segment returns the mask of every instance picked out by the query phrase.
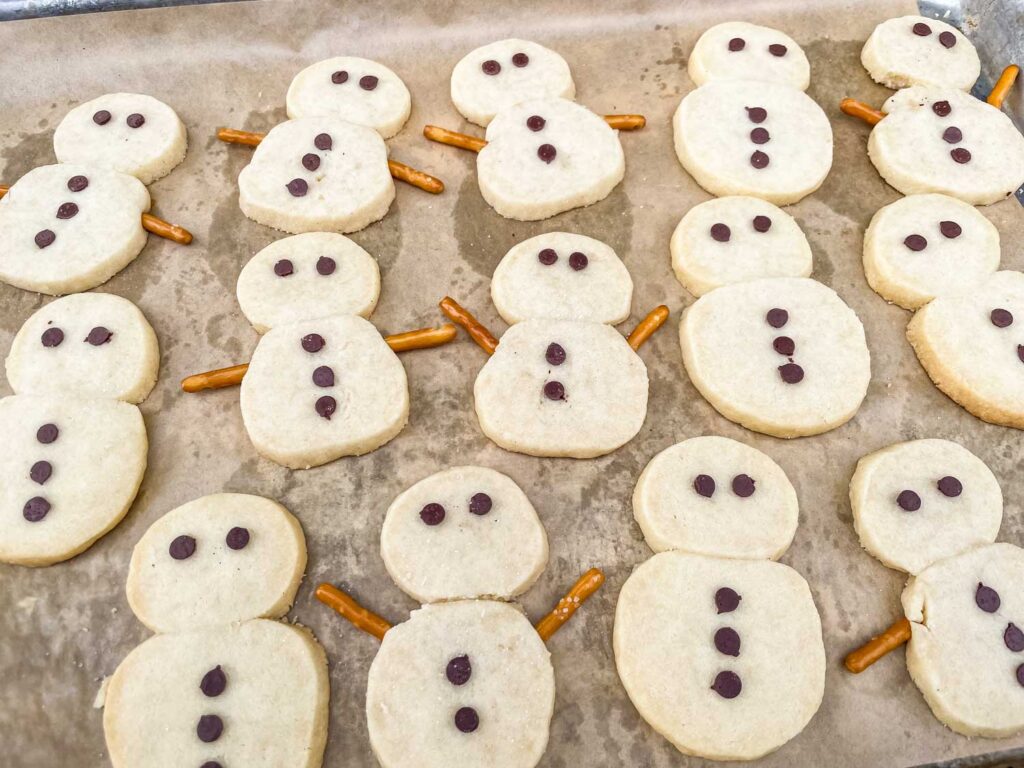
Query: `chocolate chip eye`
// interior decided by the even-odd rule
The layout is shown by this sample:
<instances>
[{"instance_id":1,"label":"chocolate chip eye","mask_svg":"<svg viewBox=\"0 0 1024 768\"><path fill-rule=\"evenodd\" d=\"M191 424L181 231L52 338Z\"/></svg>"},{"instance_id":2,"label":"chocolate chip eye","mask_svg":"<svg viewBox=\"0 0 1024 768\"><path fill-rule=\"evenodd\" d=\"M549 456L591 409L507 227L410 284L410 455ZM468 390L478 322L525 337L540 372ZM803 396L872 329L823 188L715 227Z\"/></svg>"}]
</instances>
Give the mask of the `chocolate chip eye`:
<instances>
[{"instance_id":1,"label":"chocolate chip eye","mask_svg":"<svg viewBox=\"0 0 1024 768\"><path fill-rule=\"evenodd\" d=\"M34 523L43 520L51 509L50 503L44 498L36 496L27 501L23 508L23 516L26 521Z\"/></svg>"},{"instance_id":2,"label":"chocolate chip eye","mask_svg":"<svg viewBox=\"0 0 1024 768\"><path fill-rule=\"evenodd\" d=\"M429 526L435 526L440 524L445 518L446 513L445 509L441 504L432 502L425 505L420 511L419 516L424 523Z\"/></svg>"},{"instance_id":3,"label":"chocolate chip eye","mask_svg":"<svg viewBox=\"0 0 1024 768\"><path fill-rule=\"evenodd\" d=\"M367 75L360 78L359 84L362 89L369 91L373 91L377 86L379 82L379 78L371 75Z\"/></svg>"},{"instance_id":4,"label":"chocolate chip eye","mask_svg":"<svg viewBox=\"0 0 1024 768\"><path fill-rule=\"evenodd\" d=\"M545 358L548 363L553 366L558 366L564 363L566 358L566 350L560 345L554 342L549 344L545 352Z\"/></svg>"},{"instance_id":5,"label":"chocolate chip eye","mask_svg":"<svg viewBox=\"0 0 1024 768\"><path fill-rule=\"evenodd\" d=\"M314 409L319 416L329 421L337 408L337 403L334 397L326 395L317 399L314 405Z\"/></svg>"},{"instance_id":6,"label":"chocolate chip eye","mask_svg":"<svg viewBox=\"0 0 1024 768\"><path fill-rule=\"evenodd\" d=\"M90 330L88 335L85 340L88 343L93 346L100 346L109 342L113 336L113 332L102 326L96 326Z\"/></svg>"},{"instance_id":7,"label":"chocolate chip eye","mask_svg":"<svg viewBox=\"0 0 1024 768\"><path fill-rule=\"evenodd\" d=\"M283 259L275 262L273 269L274 273L279 277L284 277L292 275L294 272L294 265L289 259Z\"/></svg>"},{"instance_id":8,"label":"chocolate chip eye","mask_svg":"<svg viewBox=\"0 0 1024 768\"><path fill-rule=\"evenodd\" d=\"M565 399L565 391L564 386L561 382L555 381L549 381L544 384L543 391L544 394L549 400L558 401Z\"/></svg>"},{"instance_id":9,"label":"chocolate chip eye","mask_svg":"<svg viewBox=\"0 0 1024 768\"><path fill-rule=\"evenodd\" d=\"M197 545L196 539L191 536L182 534L173 539L169 546L169 553L172 558L176 560L183 560L189 558L195 553Z\"/></svg>"},{"instance_id":10,"label":"chocolate chip eye","mask_svg":"<svg viewBox=\"0 0 1024 768\"><path fill-rule=\"evenodd\" d=\"M41 335L41 343L43 347L51 348L59 346L64 341L64 334L61 328L57 327L52 327L45 330Z\"/></svg>"},{"instance_id":11,"label":"chocolate chip eye","mask_svg":"<svg viewBox=\"0 0 1024 768\"><path fill-rule=\"evenodd\" d=\"M333 84L343 84L347 82L349 78L348 72L343 70L333 72L331 76L331 80Z\"/></svg>"},{"instance_id":12,"label":"chocolate chip eye","mask_svg":"<svg viewBox=\"0 0 1024 768\"><path fill-rule=\"evenodd\" d=\"M197 736L203 743L211 743L219 739L223 732L223 721L218 715L204 715L200 717L196 730Z\"/></svg>"},{"instance_id":13,"label":"chocolate chip eye","mask_svg":"<svg viewBox=\"0 0 1024 768\"><path fill-rule=\"evenodd\" d=\"M952 221L940 221L940 231L943 236L949 239L954 239L960 236L962 232L960 225Z\"/></svg>"},{"instance_id":14,"label":"chocolate chip eye","mask_svg":"<svg viewBox=\"0 0 1024 768\"><path fill-rule=\"evenodd\" d=\"M906 237L903 242L906 247L912 251L919 252L923 250L927 247L927 242L926 238L918 234L911 234Z\"/></svg>"},{"instance_id":15,"label":"chocolate chip eye","mask_svg":"<svg viewBox=\"0 0 1024 768\"><path fill-rule=\"evenodd\" d=\"M48 423L40 426L37 431L36 436L38 441L42 444L50 444L56 441L59 435L59 428L54 424Z\"/></svg>"},{"instance_id":16,"label":"chocolate chip eye","mask_svg":"<svg viewBox=\"0 0 1024 768\"><path fill-rule=\"evenodd\" d=\"M921 500L919 495L915 492L911 490L902 490L896 498L896 502L899 507L905 511L913 512L919 510L921 506Z\"/></svg>"},{"instance_id":17,"label":"chocolate chip eye","mask_svg":"<svg viewBox=\"0 0 1024 768\"><path fill-rule=\"evenodd\" d=\"M461 655L452 658L448 663L446 667L446 676L449 682L457 686L463 685L470 679L472 672L472 667L468 655Z\"/></svg>"},{"instance_id":18,"label":"chocolate chip eye","mask_svg":"<svg viewBox=\"0 0 1024 768\"><path fill-rule=\"evenodd\" d=\"M714 637L714 644L717 650L722 654L734 657L738 657L740 653L741 640L737 631L730 627L722 627L715 632Z\"/></svg>"},{"instance_id":19,"label":"chocolate chip eye","mask_svg":"<svg viewBox=\"0 0 1024 768\"><path fill-rule=\"evenodd\" d=\"M481 66L482 70L485 74L493 76L499 74L501 70L500 64L494 60L488 60L483 62Z\"/></svg>"},{"instance_id":20,"label":"chocolate chip eye","mask_svg":"<svg viewBox=\"0 0 1024 768\"><path fill-rule=\"evenodd\" d=\"M529 58L527 54L519 52L512 56L511 60L514 66L518 68L523 68L529 64Z\"/></svg>"},{"instance_id":21,"label":"chocolate chip eye","mask_svg":"<svg viewBox=\"0 0 1024 768\"><path fill-rule=\"evenodd\" d=\"M134 113L127 116L126 122L129 127L135 129L140 128L145 122L145 117L138 113Z\"/></svg>"},{"instance_id":22,"label":"chocolate chip eye","mask_svg":"<svg viewBox=\"0 0 1024 768\"><path fill-rule=\"evenodd\" d=\"M975 601L978 607L985 612L989 613L993 613L997 611L1001 604L1001 600L997 591L979 582L975 595Z\"/></svg>"},{"instance_id":23,"label":"chocolate chip eye","mask_svg":"<svg viewBox=\"0 0 1024 768\"><path fill-rule=\"evenodd\" d=\"M226 688L227 682L227 678L220 665L219 665L205 673L200 683L200 688L203 694L208 697L216 697L222 694Z\"/></svg>"},{"instance_id":24,"label":"chocolate chip eye","mask_svg":"<svg viewBox=\"0 0 1024 768\"><path fill-rule=\"evenodd\" d=\"M584 269L588 266L589 260L587 256L581 252L574 252L570 254L569 261L570 267L575 271L580 271Z\"/></svg>"},{"instance_id":25,"label":"chocolate chip eye","mask_svg":"<svg viewBox=\"0 0 1024 768\"><path fill-rule=\"evenodd\" d=\"M716 223L710 227L710 235L712 239L718 242L728 242L731 237L731 230L725 223Z\"/></svg>"},{"instance_id":26,"label":"chocolate chip eye","mask_svg":"<svg viewBox=\"0 0 1024 768\"><path fill-rule=\"evenodd\" d=\"M731 52L737 52L742 51L745 47L745 39L738 37L736 37L729 40L728 45L728 50Z\"/></svg>"},{"instance_id":27,"label":"chocolate chip eye","mask_svg":"<svg viewBox=\"0 0 1024 768\"><path fill-rule=\"evenodd\" d=\"M754 217L753 222L753 227L756 232L760 233L764 233L769 231L772 225L772 220L767 216L759 215Z\"/></svg>"},{"instance_id":28,"label":"chocolate chip eye","mask_svg":"<svg viewBox=\"0 0 1024 768\"><path fill-rule=\"evenodd\" d=\"M38 248L42 249L51 246L56 239L56 235L52 230L44 229L35 234L34 241Z\"/></svg>"},{"instance_id":29,"label":"chocolate chip eye","mask_svg":"<svg viewBox=\"0 0 1024 768\"><path fill-rule=\"evenodd\" d=\"M957 41L955 35L949 31L942 31L938 38L940 43L947 49L954 47Z\"/></svg>"},{"instance_id":30,"label":"chocolate chip eye","mask_svg":"<svg viewBox=\"0 0 1024 768\"><path fill-rule=\"evenodd\" d=\"M994 308L990 314L990 320L993 325L998 328L1006 328L1013 324L1014 319L1012 314L1010 311L1003 308Z\"/></svg>"},{"instance_id":31,"label":"chocolate chip eye","mask_svg":"<svg viewBox=\"0 0 1024 768\"><path fill-rule=\"evenodd\" d=\"M546 124L546 120L542 117L537 115L532 115L527 119L526 124L529 129L534 132L538 132L544 128Z\"/></svg>"},{"instance_id":32,"label":"chocolate chip eye","mask_svg":"<svg viewBox=\"0 0 1024 768\"><path fill-rule=\"evenodd\" d=\"M779 308L771 308L766 315L766 322L772 327L777 329L783 327L787 324L789 317L787 310Z\"/></svg>"},{"instance_id":33,"label":"chocolate chip eye","mask_svg":"<svg viewBox=\"0 0 1024 768\"><path fill-rule=\"evenodd\" d=\"M785 56L788 50L786 46L781 44L771 44L768 48L770 54L776 57L781 57Z\"/></svg>"},{"instance_id":34,"label":"chocolate chip eye","mask_svg":"<svg viewBox=\"0 0 1024 768\"><path fill-rule=\"evenodd\" d=\"M742 689L742 685L740 677L736 673L729 671L722 671L717 674L711 688L722 697L726 699L732 699L739 695Z\"/></svg>"},{"instance_id":35,"label":"chocolate chip eye","mask_svg":"<svg viewBox=\"0 0 1024 768\"><path fill-rule=\"evenodd\" d=\"M326 133L319 133L314 139L314 145L316 149L323 151L327 151L332 149L333 143L332 137Z\"/></svg>"},{"instance_id":36,"label":"chocolate chip eye","mask_svg":"<svg viewBox=\"0 0 1024 768\"><path fill-rule=\"evenodd\" d=\"M231 528L228 532L225 538L226 545L232 550L240 550L245 548L250 542L250 533L248 529L244 527L237 526Z\"/></svg>"},{"instance_id":37,"label":"chocolate chip eye","mask_svg":"<svg viewBox=\"0 0 1024 768\"><path fill-rule=\"evenodd\" d=\"M739 474L732 479L732 489L735 494L743 499L751 496L755 493L755 480L746 474Z\"/></svg>"},{"instance_id":38,"label":"chocolate chip eye","mask_svg":"<svg viewBox=\"0 0 1024 768\"><path fill-rule=\"evenodd\" d=\"M111 118L111 113L106 110L98 110L92 117L94 123L101 126L107 124Z\"/></svg>"},{"instance_id":39,"label":"chocolate chip eye","mask_svg":"<svg viewBox=\"0 0 1024 768\"><path fill-rule=\"evenodd\" d=\"M717 590L714 597L717 613L719 614L732 612L737 609L742 598L739 594L729 587L722 587Z\"/></svg>"},{"instance_id":40,"label":"chocolate chip eye","mask_svg":"<svg viewBox=\"0 0 1024 768\"><path fill-rule=\"evenodd\" d=\"M475 731L479 725L479 717L475 709L471 707L462 707L455 713L454 720L455 725L458 730L463 733L470 733Z\"/></svg>"},{"instance_id":41,"label":"chocolate chip eye","mask_svg":"<svg viewBox=\"0 0 1024 768\"><path fill-rule=\"evenodd\" d=\"M325 339L319 334L315 333L311 333L301 337L301 345L303 349L309 353L316 353L325 347Z\"/></svg>"},{"instance_id":42,"label":"chocolate chip eye","mask_svg":"<svg viewBox=\"0 0 1024 768\"><path fill-rule=\"evenodd\" d=\"M336 261L330 257L322 256L318 258L316 265L316 270L319 275L326 276L333 274L336 268Z\"/></svg>"},{"instance_id":43,"label":"chocolate chip eye","mask_svg":"<svg viewBox=\"0 0 1024 768\"><path fill-rule=\"evenodd\" d=\"M913 25L912 30L914 35L920 36L924 37L930 35L932 30L928 25L924 23L918 22Z\"/></svg>"},{"instance_id":44,"label":"chocolate chip eye","mask_svg":"<svg viewBox=\"0 0 1024 768\"><path fill-rule=\"evenodd\" d=\"M545 248L538 253L538 259L540 263L546 266L554 265L558 258L556 251L550 248Z\"/></svg>"},{"instance_id":45,"label":"chocolate chip eye","mask_svg":"<svg viewBox=\"0 0 1024 768\"><path fill-rule=\"evenodd\" d=\"M88 178L82 175L77 175L70 178L67 183L68 189L73 192L80 192L87 188L89 183Z\"/></svg>"},{"instance_id":46,"label":"chocolate chip eye","mask_svg":"<svg viewBox=\"0 0 1024 768\"><path fill-rule=\"evenodd\" d=\"M543 144L538 147L537 154L542 161L549 164L554 160L557 154L556 148L550 144Z\"/></svg>"},{"instance_id":47,"label":"chocolate chip eye","mask_svg":"<svg viewBox=\"0 0 1024 768\"><path fill-rule=\"evenodd\" d=\"M695 492L702 497L711 498L715 492L716 486L714 479L710 476L705 474L700 474L693 480L693 487Z\"/></svg>"},{"instance_id":48,"label":"chocolate chip eye","mask_svg":"<svg viewBox=\"0 0 1024 768\"><path fill-rule=\"evenodd\" d=\"M963 490L962 483L956 477L950 476L946 476L937 481L937 488L944 496L952 498L960 496Z\"/></svg>"},{"instance_id":49,"label":"chocolate chip eye","mask_svg":"<svg viewBox=\"0 0 1024 768\"><path fill-rule=\"evenodd\" d=\"M493 504L491 497L485 493L481 492L473 495L470 500L469 506L469 510L472 514L480 516L487 514L491 511Z\"/></svg>"}]
</instances>

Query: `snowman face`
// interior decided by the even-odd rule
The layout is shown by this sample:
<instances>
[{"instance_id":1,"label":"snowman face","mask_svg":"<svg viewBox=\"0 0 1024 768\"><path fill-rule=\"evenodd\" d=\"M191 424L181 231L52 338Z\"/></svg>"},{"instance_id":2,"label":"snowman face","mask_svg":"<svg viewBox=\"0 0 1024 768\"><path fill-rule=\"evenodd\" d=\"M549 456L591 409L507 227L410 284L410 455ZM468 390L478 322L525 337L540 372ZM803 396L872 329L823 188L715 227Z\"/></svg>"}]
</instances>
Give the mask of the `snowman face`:
<instances>
[{"instance_id":1,"label":"snowman face","mask_svg":"<svg viewBox=\"0 0 1024 768\"><path fill-rule=\"evenodd\" d=\"M346 455L360 455L383 445L402 430L408 418L409 401L406 374L401 362L370 322L355 316L336 316L275 327L259 340L241 387L240 405L247 432L260 453L291 469L316 466Z\"/></svg>"},{"instance_id":2,"label":"snowman face","mask_svg":"<svg viewBox=\"0 0 1024 768\"><path fill-rule=\"evenodd\" d=\"M8 379L17 394L52 394L117 399L137 403L145 399L156 381L159 358L156 336L146 319L133 303L116 295L91 293L67 296L49 303L30 316L16 335L6 362Z\"/></svg>"},{"instance_id":3,"label":"snowman face","mask_svg":"<svg viewBox=\"0 0 1024 768\"><path fill-rule=\"evenodd\" d=\"M917 85L928 85L969 91L980 74L980 61L974 46L959 30L939 20L918 16L905 16L884 21L875 28L862 50L861 61L874 80L894 89Z\"/></svg>"},{"instance_id":4,"label":"snowman face","mask_svg":"<svg viewBox=\"0 0 1024 768\"><path fill-rule=\"evenodd\" d=\"M486 137L488 143L478 154L477 166L478 180L483 198L500 214L508 218L531 221L543 219L567 210L592 204L605 198L623 177L625 168L623 151L616 132L600 117L581 106L563 99L550 98L525 101L503 110L488 127Z\"/></svg>"},{"instance_id":5,"label":"snowman face","mask_svg":"<svg viewBox=\"0 0 1024 768\"><path fill-rule=\"evenodd\" d=\"M239 176L240 205L244 214L259 223L293 233L322 231L354 232L382 218L387 212L394 197L394 186L387 164L387 150L381 137L373 130L332 117L315 117L286 121L273 128L256 148L250 163Z\"/></svg>"},{"instance_id":6,"label":"snowman face","mask_svg":"<svg viewBox=\"0 0 1024 768\"><path fill-rule=\"evenodd\" d=\"M0 201L0 280L20 288L55 295L86 290L104 282L133 260L145 245L146 234L141 225L141 215L149 209L150 199L145 187L135 178L94 166L68 165L51 165L36 168L22 177Z\"/></svg>"},{"instance_id":7,"label":"snowman face","mask_svg":"<svg viewBox=\"0 0 1024 768\"><path fill-rule=\"evenodd\" d=\"M810 68L805 54L792 38L777 30L744 22L727 22L710 27L699 38L688 59L688 71L691 78L699 86L710 80L725 79L763 80L782 83L805 91L809 83Z\"/></svg>"},{"instance_id":8,"label":"snowman face","mask_svg":"<svg viewBox=\"0 0 1024 768\"><path fill-rule=\"evenodd\" d=\"M532 455L586 458L606 454L632 439L643 424L647 409L648 381L645 365L616 330L604 324L567 321L527 320L512 326L503 336L496 351L478 375L474 389L476 410L483 433L503 448Z\"/></svg>"},{"instance_id":9,"label":"snowman face","mask_svg":"<svg viewBox=\"0 0 1024 768\"><path fill-rule=\"evenodd\" d=\"M389 629L371 666L367 687L367 724L373 749L383 768L406 766L412 753L422 768L443 768L454 765L535 766L546 748L554 700L554 676L547 648L527 619L513 605L491 601L459 601L427 605L412 613L408 621Z\"/></svg>"}]
</instances>

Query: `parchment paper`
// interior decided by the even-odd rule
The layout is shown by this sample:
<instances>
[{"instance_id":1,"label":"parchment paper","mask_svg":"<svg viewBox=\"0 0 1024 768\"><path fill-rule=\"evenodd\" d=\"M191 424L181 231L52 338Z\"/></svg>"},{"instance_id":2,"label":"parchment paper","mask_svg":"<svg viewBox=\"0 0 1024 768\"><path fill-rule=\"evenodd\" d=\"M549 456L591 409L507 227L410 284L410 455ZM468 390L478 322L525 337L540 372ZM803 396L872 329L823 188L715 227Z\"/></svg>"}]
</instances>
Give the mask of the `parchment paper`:
<instances>
[{"instance_id":1,"label":"parchment paper","mask_svg":"<svg viewBox=\"0 0 1024 768\"><path fill-rule=\"evenodd\" d=\"M705 762L682 756L639 717L618 681L610 644L617 592L633 567L651 555L631 515L630 496L639 471L656 452L689 436L721 433L766 451L783 466L800 494L800 528L784 560L809 579L823 622L829 665L824 703L803 734L761 763L767 766L905 766L1022 746L1024 739L970 741L942 727L907 675L902 650L856 678L840 667L843 654L897 618L903 578L859 549L846 492L857 458L896 441L929 436L959 440L993 467L1007 499L1000 539L1023 545L1022 495L1016 482L1023 433L978 422L932 386L903 335L910 315L869 291L860 263L862 233L874 211L897 198L866 159L867 126L838 113L838 100L847 94L878 105L888 92L872 83L859 64L859 48L876 22L914 10L910 2L762 2L687 3L628 0L602 6L585 0L488 3L382 0L362 6L321 1L244 3L18 22L0 25L0 178L9 184L36 165L53 162L51 132L71 105L116 89L149 93L172 104L189 128L190 148L186 163L152 187L157 214L193 230L197 241L187 249L153 237L135 263L99 289L127 296L141 307L158 332L162 353L160 383L142 407L151 439L149 469L138 499L125 521L84 555L45 570L0 566L0 762L11 767L106 765L100 710L91 708L99 683L148 632L127 609L124 584L131 548L153 521L184 501L223 490L263 494L287 504L304 525L310 554L307 576L290 617L312 628L330 657L332 694L327 766L373 765L364 718L365 678L377 644L312 599L312 588L323 579L336 582L395 623L416 606L388 578L379 555L378 532L388 503L403 489L436 470L459 463L481 463L512 475L532 497L550 536L550 565L521 604L537 620L584 569L599 565L609 577L605 586L550 643L557 677L557 701L545 766L696 766ZM299 473L258 458L241 425L237 389L186 396L177 383L191 373L247 360L258 338L237 307L234 290L239 269L254 252L283 235L248 221L238 210L236 179L251 151L215 141L218 125L264 131L285 117L283 98L292 75L311 62L343 52L378 59L397 70L415 97L412 118L391 145L393 157L441 176L449 189L438 198L401 184L387 219L353 236L381 262L383 295L372 321L386 333L439 323L437 300L453 294L499 334L505 329L489 300L489 274L513 242L553 229L576 231L608 241L623 258L636 283L633 323L659 302L671 306L671 321L641 352L651 375L650 411L640 436L612 455L592 461L537 459L503 452L481 436L472 407L472 384L485 356L464 335L449 347L405 355L413 404L410 424L397 439L375 453ZM865 323L874 369L869 395L852 423L823 436L787 442L750 433L721 417L699 396L682 370L677 335L680 309L693 301L672 276L667 245L674 226L690 207L708 197L677 164L669 120L681 96L692 88L685 59L703 28L730 18L782 27L804 47L813 66L810 91L832 120L836 147L833 171L820 191L791 208L813 246L816 278L836 289ZM627 158L627 178L603 203L528 225L501 219L480 198L472 154L426 142L419 133L426 122L480 133L460 119L447 96L453 63L478 44L515 34L559 49L572 66L581 102L599 113L642 112L650 121L645 131L621 135ZM1002 233L1004 268L1022 269L1022 211L1013 199L983 209ZM0 285L0 350L6 351L23 320L47 299Z\"/></svg>"}]
</instances>

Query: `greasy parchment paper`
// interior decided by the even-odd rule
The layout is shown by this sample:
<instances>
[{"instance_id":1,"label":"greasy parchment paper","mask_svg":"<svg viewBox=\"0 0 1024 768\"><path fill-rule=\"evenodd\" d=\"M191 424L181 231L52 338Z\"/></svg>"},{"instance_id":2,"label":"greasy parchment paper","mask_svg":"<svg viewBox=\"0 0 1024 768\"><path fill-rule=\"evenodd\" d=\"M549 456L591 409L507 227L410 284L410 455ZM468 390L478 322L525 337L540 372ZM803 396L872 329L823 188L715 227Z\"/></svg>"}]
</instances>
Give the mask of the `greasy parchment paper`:
<instances>
[{"instance_id":1,"label":"greasy parchment paper","mask_svg":"<svg viewBox=\"0 0 1024 768\"><path fill-rule=\"evenodd\" d=\"M802 510L795 542L783 560L808 578L823 621L829 668L823 705L804 733L762 763L773 766L862 766L907 765L1022 747L1024 736L1002 741L968 740L935 721L907 674L901 650L857 678L840 667L844 653L897 618L903 578L859 549L846 491L858 457L895 441L928 436L957 439L992 466L1007 499L1000 539L1024 545L1023 495L1012 483L1021 453L1021 432L983 424L933 388L903 335L910 314L881 300L866 285L860 261L861 235L875 209L896 199L866 159L867 127L838 113L837 101L847 94L878 105L888 92L872 83L859 64L859 48L876 22L914 10L911 3L816 1L806 11L787 1L693 3L626 0L600 8L584 0L487 3L384 0L365 5L296 0L231 4L17 22L0 25L0 178L9 184L34 166L53 161L51 131L70 106L101 93L120 90L147 92L171 103L188 126L191 149L184 164L152 188L157 214L192 229L197 241L187 249L153 237L136 262L99 289L127 296L141 307L157 330L162 351L160 384L142 406L151 440L148 472L135 506L118 528L74 561L40 570L0 566L0 735L6 767L106 765L100 711L91 707L100 682L147 633L125 602L124 585L131 548L153 521L184 501L222 490L268 495L288 505L304 525L310 554L307 576L290 617L314 629L330 658L332 694L327 766L372 765L363 711L367 670L378 645L312 599L312 588L323 579L336 582L395 623L416 606L388 578L379 555L378 532L387 506L400 491L433 471L459 463L482 463L510 474L529 494L550 533L551 563L521 604L537 620L584 569L599 565L609 577L605 586L550 643L557 677L557 701L545 766L690 766L704 761L683 757L641 720L618 681L610 644L615 599L631 569L651 555L631 514L631 490L643 466L658 451L688 436L722 433L758 447L780 462L797 488ZM514 241L561 228L602 238L621 254L636 282L633 323L658 302L670 305L672 320L641 352L651 375L650 411L640 436L613 455L590 461L539 459L502 452L481 435L472 408L472 384L485 356L463 335L449 347L405 355L413 404L410 424L398 438L375 453L299 473L258 458L241 427L237 389L190 396L177 383L189 373L247 360L257 338L237 307L233 288L240 268L254 252L282 235L246 220L238 210L236 178L251 150L221 145L213 136L218 125L264 131L284 118L284 93L294 72L321 58L343 52L378 59L395 68L414 94L413 114L405 130L390 142L393 156L442 177L449 189L439 198L402 185L387 219L353 235L382 265L384 292L372 322L387 333L438 323L437 300L447 293L459 298L499 335L504 329L489 300L489 274ZM791 208L813 246L816 278L836 289L865 322L874 372L867 400L852 422L826 435L787 442L750 433L722 418L697 394L682 370L676 333L681 309L693 301L671 275L669 236L684 211L708 197L677 164L669 119L681 96L692 88L685 59L702 29L734 17L770 24L788 31L806 50L813 66L810 93L832 118L836 147L833 171L820 191ZM515 34L559 49L573 67L581 102L600 113L641 112L650 120L646 130L621 136L627 158L626 180L602 203L539 223L511 223L490 210L477 191L473 155L426 142L419 133L426 122L479 132L461 121L448 99L448 74L459 57L476 45ZM1022 211L1013 199L984 209L1003 235L1003 268L1024 268ZM19 325L47 299L0 285L0 348L5 354Z\"/></svg>"}]
</instances>

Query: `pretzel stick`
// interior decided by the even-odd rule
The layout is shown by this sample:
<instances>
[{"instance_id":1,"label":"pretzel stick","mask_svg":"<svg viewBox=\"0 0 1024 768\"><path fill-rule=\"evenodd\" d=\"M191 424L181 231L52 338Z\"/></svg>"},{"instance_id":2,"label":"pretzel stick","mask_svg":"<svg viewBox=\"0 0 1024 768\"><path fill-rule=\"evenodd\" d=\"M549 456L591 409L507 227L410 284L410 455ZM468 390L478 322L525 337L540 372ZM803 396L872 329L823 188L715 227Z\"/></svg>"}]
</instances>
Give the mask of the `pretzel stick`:
<instances>
[{"instance_id":1,"label":"pretzel stick","mask_svg":"<svg viewBox=\"0 0 1024 768\"><path fill-rule=\"evenodd\" d=\"M428 140L475 152L479 152L487 145L487 141L481 138L453 131L435 125L425 125L422 133ZM631 131L643 128L647 124L644 115L632 114L606 115L603 119L614 129Z\"/></svg>"},{"instance_id":2,"label":"pretzel stick","mask_svg":"<svg viewBox=\"0 0 1024 768\"><path fill-rule=\"evenodd\" d=\"M840 103L840 107L841 111L848 115L858 118L871 125L875 125L885 117L885 113L874 109L860 101L848 98L843 98Z\"/></svg>"},{"instance_id":3,"label":"pretzel stick","mask_svg":"<svg viewBox=\"0 0 1024 768\"><path fill-rule=\"evenodd\" d=\"M334 610L357 628L381 640L392 625L383 618L360 605L356 600L343 591L328 583L322 583L317 587L315 595L318 600Z\"/></svg>"},{"instance_id":4,"label":"pretzel stick","mask_svg":"<svg viewBox=\"0 0 1024 768\"><path fill-rule=\"evenodd\" d=\"M667 320L669 316L669 309L664 305L659 305L646 316L627 337L627 342L634 351L637 351Z\"/></svg>"},{"instance_id":5,"label":"pretzel stick","mask_svg":"<svg viewBox=\"0 0 1024 768\"><path fill-rule=\"evenodd\" d=\"M581 576L565 596L560 599L558 605L547 615L536 624L536 629L542 640L546 642L566 623L583 603L601 587L605 579L603 574L599 569L593 568Z\"/></svg>"},{"instance_id":6,"label":"pretzel stick","mask_svg":"<svg viewBox=\"0 0 1024 768\"><path fill-rule=\"evenodd\" d=\"M619 130L629 131L641 129L646 126L646 119L643 115L635 114L623 114L621 115L605 115L604 119L610 127Z\"/></svg>"},{"instance_id":7,"label":"pretzel stick","mask_svg":"<svg viewBox=\"0 0 1024 768\"><path fill-rule=\"evenodd\" d=\"M498 339L470 313L450 297L446 296L439 303L440 310L450 319L465 329L474 342L479 346L489 355L493 355L498 345Z\"/></svg>"},{"instance_id":8,"label":"pretzel stick","mask_svg":"<svg viewBox=\"0 0 1024 768\"><path fill-rule=\"evenodd\" d=\"M1003 103L1013 86L1021 69L1016 65L1009 65L1004 69L989 95L986 102L998 109L1002 108Z\"/></svg>"},{"instance_id":9,"label":"pretzel stick","mask_svg":"<svg viewBox=\"0 0 1024 768\"><path fill-rule=\"evenodd\" d=\"M240 384L250 364L245 363L188 376L181 381L182 390L188 393L194 393L209 389L220 389Z\"/></svg>"},{"instance_id":10,"label":"pretzel stick","mask_svg":"<svg viewBox=\"0 0 1024 768\"><path fill-rule=\"evenodd\" d=\"M911 624L906 618L902 618L879 635L874 637L868 642L859 648L849 653L845 658L844 663L848 671L857 674L863 671L884 656L907 642L911 639Z\"/></svg>"}]
</instances>

